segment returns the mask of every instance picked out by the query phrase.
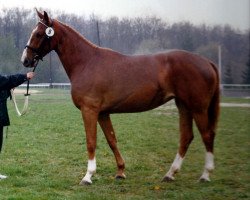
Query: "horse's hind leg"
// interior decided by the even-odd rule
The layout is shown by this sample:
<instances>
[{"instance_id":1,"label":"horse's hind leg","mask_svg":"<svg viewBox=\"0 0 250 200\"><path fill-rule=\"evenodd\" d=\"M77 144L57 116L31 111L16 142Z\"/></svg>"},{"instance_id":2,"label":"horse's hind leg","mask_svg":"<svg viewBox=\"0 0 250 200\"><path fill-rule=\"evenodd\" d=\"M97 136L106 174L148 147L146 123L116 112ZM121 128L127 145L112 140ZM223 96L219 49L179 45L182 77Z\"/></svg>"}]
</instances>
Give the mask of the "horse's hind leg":
<instances>
[{"instance_id":1,"label":"horse's hind leg","mask_svg":"<svg viewBox=\"0 0 250 200\"><path fill-rule=\"evenodd\" d=\"M178 109L179 109L179 113L180 121L179 119L180 131L180 143L179 150L169 170L165 176L164 175L163 181L169 182L174 180L174 176L180 169L185 155L189 146L193 139L192 122L192 115L184 106L179 103L177 103Z\"/></svg>"},{"instance_id":2,"label":"horse's hind leg","mask_svg":"<svg viewBox=\"0 0 250 200\"><path fill-rule=\"evenodd\" d=\"M101 114L98 119L98 121L104 133L108 143L110 147L113 152L117 163L118 171L116 177L117 179L122 178L126 178L125 173L124 175L125 163L119 151L117 146L117 142L115 134L109 114Z\"/></svg>"},{"instance_id":3,"label":"horse's hind leg","mask_svg":"<svg viewBox=\"0 0 250 200\"><path fill-rule=\"evenodd\" d=\"M213 171L214 167L214 157L213 152L214 142L215 132L213 127L212 129L209 125L209 121L207 112L203 111L205 112L197 113L195 113L194 116L195 121L201 135L206 148L205 163L204 170L202 176L200 177L200 181L210 181L209 174Z\"/></svg>"}]
</instances>

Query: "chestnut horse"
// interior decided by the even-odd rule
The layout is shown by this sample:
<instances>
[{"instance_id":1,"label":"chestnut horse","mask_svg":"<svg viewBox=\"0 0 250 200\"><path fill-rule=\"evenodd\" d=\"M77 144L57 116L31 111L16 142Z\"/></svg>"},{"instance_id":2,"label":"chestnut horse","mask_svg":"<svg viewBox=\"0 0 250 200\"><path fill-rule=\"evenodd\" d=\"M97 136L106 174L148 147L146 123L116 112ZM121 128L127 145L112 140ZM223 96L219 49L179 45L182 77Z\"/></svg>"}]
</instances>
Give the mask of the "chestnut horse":
<instances>
[{"instance_id":1,"label":"chestnut horse","mask_svg":"<svg viewBox=\"0 0 250 200\"><path fill-rule=\"evenodd\" d=\"M79 184L92 184L91 176L96 172L96 160L95 156L97 133L97 121L104 133L108 143L114 154L118 168L116 178L125 178L124 170L125 168L125 163L118 149L115 133L110 118L110 114L115 113L129 113L146 111L157 107L174 98L179 112L180 123L180 142L179 149L173 162L169 170L164 177L162 181L170 181L174 180L174 174L180 170L184 157L193 138L192 124L194 120L202 137L206 149L204 170L200 180L205 181L209 181L209 174L214 168L214 159L213 150L216 124L217 124L219 112L219 82L218 73L215 65L207 59L186 51L176 50L165 53L161 53L150 55L142 55L134 56L124 55L109 49L99 47L86 40L83 36L69 26L58 21L50 18L46 12L36 12L40 20L32 32L29 40L23 52L21 60L25 67L34 67L39 59L41 59L49 52L53 50L57 53L70 80L71 84L71 93L74 104L81 111L86 134L88 158L87 172Z\"/></svg>"}]
</instances>

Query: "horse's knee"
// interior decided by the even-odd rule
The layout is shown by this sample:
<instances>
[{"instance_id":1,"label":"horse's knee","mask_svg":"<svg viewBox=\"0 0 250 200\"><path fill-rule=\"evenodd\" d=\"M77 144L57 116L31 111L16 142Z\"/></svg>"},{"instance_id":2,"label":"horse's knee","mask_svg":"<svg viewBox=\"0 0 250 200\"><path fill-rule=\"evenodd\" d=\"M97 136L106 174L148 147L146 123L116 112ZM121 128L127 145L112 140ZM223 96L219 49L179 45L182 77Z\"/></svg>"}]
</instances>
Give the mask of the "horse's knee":
<instances>
[{"instance_id":1,"label":"horse's knee","mask_svg":"<svg viewBox=\"0 0 250 200\"><path fill-rule=\"evenodd\" d=\"M192 132L188 134L186 134L181 136L180 143L179 152L180 156L184 157L186 153L188 148L194 137Z\"/></svg>"},{"instance_id":2,"label":"horse's knee","mask_svg":"<svg viewBox=\"0 0 250 200\"><path fill-rule=\"evenodd\" d=\"M214 143L215 133L212 131L209 131L201 133L203 142L205 145L207 151L209 152L213 152Z\"/></svg>"},{"instance_id":3,"label":"horse's knee","mask_svg":"<svg viewBox=\"0 0 250 200\"><path fill-rule=\"evenodd\" d=\"M186 144L184 145L189 145L192 141L194 137L193 133L188 134L184 135L181 137L181 143Z\"/></svg>"}]
</instances>

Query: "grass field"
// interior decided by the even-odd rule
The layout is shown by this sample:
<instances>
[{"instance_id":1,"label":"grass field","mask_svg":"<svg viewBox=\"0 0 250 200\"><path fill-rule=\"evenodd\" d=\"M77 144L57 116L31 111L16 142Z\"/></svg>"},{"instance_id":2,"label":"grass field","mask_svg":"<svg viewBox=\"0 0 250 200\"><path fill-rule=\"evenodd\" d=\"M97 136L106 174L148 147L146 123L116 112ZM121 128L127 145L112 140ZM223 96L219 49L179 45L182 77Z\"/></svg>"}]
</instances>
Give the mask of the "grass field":
<instances>
[{"instance_id":1,"label":"grass field","mask_svg":"<svg viewBox=\"0 0 250 200\"><path fill-rule=\"evenodd\" d=\"M30 96L30 105L28 114L20 118L16 116L13 105L9 103L10 116L12 125L8 129L8 137L5 141L3 151L0 157L0 173L8 175L7 179L0 181L0 199L46 200L67 199L73 200L84 199L115 199L156 199L211 200L224 199L229 200L250 199L250 118L250 108L238 108L230 107L222 108L215 144L215 160L216 168L211 177L211 183L199 183L198 179L202 173L204 162L204 147L199 134L195 128L195 138L189 149L181 171L176 177L176 181L172 183L162 183L161 180L170 166L177 152L179 136L178 131L178 116L177 111L173 105L163 107L144 113L112 115L113 124L117 133L118 145L126 162L126 180L114 180L116 169L115 160L99 127L98 129L97 160L97 172L93 179L93 186L78 186L86 171L87 163L87 155L85 143L85 135L80 113L73 105L68 91L46 90L39 94ZM234 102L234 99L223 99L223 101ZM250 99L241 101L245 103L250 103ZM237 99L238 104L242 99Z\"/></svg>"}]
</instances>

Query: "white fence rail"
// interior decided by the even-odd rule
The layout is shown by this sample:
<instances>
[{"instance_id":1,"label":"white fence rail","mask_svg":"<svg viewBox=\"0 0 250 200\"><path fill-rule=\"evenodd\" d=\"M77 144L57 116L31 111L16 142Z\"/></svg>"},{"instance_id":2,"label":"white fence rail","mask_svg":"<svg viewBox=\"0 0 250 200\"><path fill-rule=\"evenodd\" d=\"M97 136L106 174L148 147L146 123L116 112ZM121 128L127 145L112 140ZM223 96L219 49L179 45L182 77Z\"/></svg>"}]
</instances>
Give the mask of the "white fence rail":
<instances>
[{"instance_id":1,"label":"white fence rail","mask_svg":"<svg viewBox=\"0 0 250 200\"><path fill-rule=\"evenodd\" d=\"M221 84L221 92L222 96L237 97L250 97L250 84Z\"/></svg>"},{"instance_id":2,"label":"white fence rail","mask_svg":"<svg viewBox=\"0 0 250 200\"><path fill-rule=\"evenodd\" d=\"M32 88L53 88L66 89L70 89L71 85L70 83L39 83L37 84L30 84L29 87ZM27 84L25 83L21 85L20 84L19 88L26 88L27 86Z\"/></svg>"},{"instance_id":3,"label":"white fence rail","mask_svg":"<svg viewBox=\"0 0 250 200\"><path fill-rule=\"evenodd\" d=\"M250 97L250 84L221 84L221 92L222 96L237 97ZM70 83L41 83L37 84L30 84L30 88L51 88L66 89L70 89L71 85ZM18 87L22 88L26 88L27 86L27 84L23 84Z\"/></svg>"}]
</instances>

